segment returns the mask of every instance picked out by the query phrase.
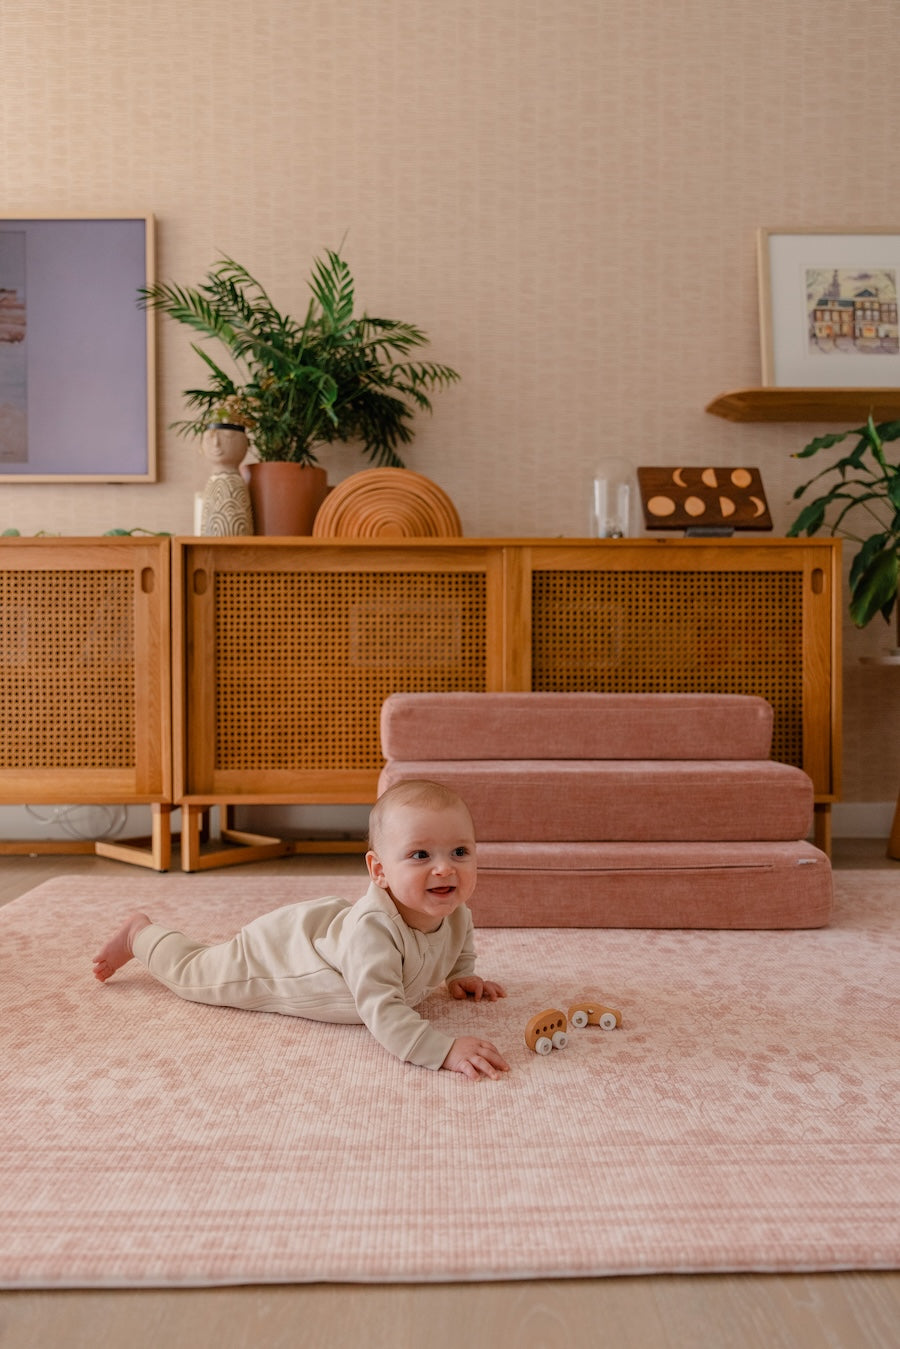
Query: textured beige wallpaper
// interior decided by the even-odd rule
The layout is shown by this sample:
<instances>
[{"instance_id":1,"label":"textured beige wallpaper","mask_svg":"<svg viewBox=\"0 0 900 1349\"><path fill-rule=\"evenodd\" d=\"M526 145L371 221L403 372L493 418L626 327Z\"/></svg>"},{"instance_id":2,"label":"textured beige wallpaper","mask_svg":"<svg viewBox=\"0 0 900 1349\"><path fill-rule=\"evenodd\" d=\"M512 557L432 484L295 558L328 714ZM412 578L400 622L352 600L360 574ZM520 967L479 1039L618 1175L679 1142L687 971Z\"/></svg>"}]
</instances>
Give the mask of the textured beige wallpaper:
<instances>
[{"instance_id":1,"label":"textured beige wallpaper","mask_svg":"<svg viewBox=\"0 0 900 1349\"><path fill-rule=\"evenodd\" d=\"M791 520L790 492L808 474L789 455L821 427L730 425L703 412L712 395L760 381L754 230L767 226L900 226L900 143L893 107L900 48L900 8L895 0L628 0L140 0L6 0L0 7L0 210L38 215L153 212L158 220L158 272L165 278L194 283L218 255L229 252L257 273L283 308L302 308L310 260L323 247L344 244L365 308L423 325L434 357L460 369L462 384L436 396L435 416L422 421L407 463L437 480L455 500L469 535L582 534L586 527L587 484L597 458L622 453L637 463L747 463L762 469L777 532ZM0 485L0 527L88 534L119 525L190 531L193 494L205 480L204 460L164 428L182 413L180 393L200 371L185 332L164 321L159 330L160 482L154 486ZM845 799L891 800L900 780L900 675L858 665L889 636L881 624L859 635L847 632ZM333 480L365 466L350 450L328 456Z\"/></svg>"}]
</instances>

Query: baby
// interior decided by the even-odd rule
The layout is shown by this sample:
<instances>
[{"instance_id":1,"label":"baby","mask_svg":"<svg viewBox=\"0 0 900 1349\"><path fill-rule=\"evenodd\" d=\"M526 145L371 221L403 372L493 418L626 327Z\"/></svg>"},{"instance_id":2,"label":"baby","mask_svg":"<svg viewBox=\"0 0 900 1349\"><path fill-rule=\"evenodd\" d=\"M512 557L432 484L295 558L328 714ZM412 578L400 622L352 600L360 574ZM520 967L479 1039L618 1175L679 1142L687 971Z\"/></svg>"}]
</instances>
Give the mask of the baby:
<instances>
[{"instance_id":1,"label":"baby","mask_svg":"<svg viewBox=\"0 0 900 1349\"><path fill-rule=\"evenodd\" d=\"M472 917L467 905L476 884L475 834L468 808L456 793L437 783L416 780L397 783L380 796L370 814L367 866L371 882L364 896L354 903L333 896L283 907L254 919L230 940L209 946L154 922L142 911L132 915L94 957L94 976L103 983L134 956L160 982L186 1000L286 1014L327 1022L364 1023L384 1047L402 1060L433 1069L444 1068L474 1078L497 1078L510 1067L493 1043L475 1036L451 1037L438 1030L413 1009L444 980L452 997L494 1000L506 996L502 985L476 976Z\"/></svg>"}]
</instances>

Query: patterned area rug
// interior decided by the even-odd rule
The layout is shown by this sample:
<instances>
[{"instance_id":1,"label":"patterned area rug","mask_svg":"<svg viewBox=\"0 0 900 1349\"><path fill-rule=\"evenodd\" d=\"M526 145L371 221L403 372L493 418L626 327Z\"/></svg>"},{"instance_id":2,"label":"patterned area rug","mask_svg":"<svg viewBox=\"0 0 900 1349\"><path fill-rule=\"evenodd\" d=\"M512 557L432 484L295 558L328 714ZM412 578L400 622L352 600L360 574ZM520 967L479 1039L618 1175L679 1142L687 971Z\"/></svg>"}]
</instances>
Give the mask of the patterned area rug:
<instances>
[{"instance_id":1,"label":"patterned area rug","mask_svg":"<svg viewBox=\"0 0 900 1349\"><path fill-rule=\"evenodd\" d=\"M91 977L90 955L135 904L202 937L220 938L263 909L329 892L355 897L361 886L345 878L132 874L120 878L58 878L0 909L0 1010L4 1064L0 1101L0 1285L9 1288L168 1286L324 1281L452 1281L702 1271L790 1271L897 1268L900 1256L900 880L894 873L838 873L835 923L823 930L775 932L489 930L479 933L480 971L506 983L510 996L500 1004L461 1004L436 993L423 1010L448 1032L487 1034L506 1052L513 1069L499 1082L470 1083L459 1075L406 1066L388 1056L364 1029L188 1004L159 987L133 962L104 987ZM539 1057L525 1047L524 1024L545 1006L566 1008L588 991L623 1011L622 1028L572 1030L567 1047Z\"/></svg>"}]
</instances>

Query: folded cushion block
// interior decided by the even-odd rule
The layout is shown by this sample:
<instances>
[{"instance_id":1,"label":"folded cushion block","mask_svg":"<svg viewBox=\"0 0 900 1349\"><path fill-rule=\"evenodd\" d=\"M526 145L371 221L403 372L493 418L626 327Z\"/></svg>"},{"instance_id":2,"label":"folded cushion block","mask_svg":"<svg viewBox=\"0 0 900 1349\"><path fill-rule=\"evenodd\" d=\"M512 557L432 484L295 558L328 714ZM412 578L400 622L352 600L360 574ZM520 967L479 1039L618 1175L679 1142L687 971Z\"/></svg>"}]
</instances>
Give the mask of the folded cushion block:
<instances>
[{"instance_id":1,"label":"folded cushion block","mask_svg":"<svg viewBox=\"0 0 900 1349\"><path fill-rule=\"evenodd\" d=\"M478 840L479 879L471 909L479 926L580 926L770 928L811 927L827 923L833 902L829 859L804 839L812 823L813 787L803 770L769 760L773 715L769 703L752 696L701 694L488 693L393 694L382 707L381 734L386 761L378 791L402 779L431 778L455 788L470 806Z\"/></svg>"},{"instance_id":2,"label":"folded cushion block","mask_svg":"<svg viewBox=\"0 0 900 1349\"><path fill-rule=\"evenodd\" d=\"M811 781L802 770L765 760L652 761L562 760L477 760L469 762L456 760L389 761L382 773L380 791L401 779L420 777L441 781L457 790L469 807L479 841L517 840L538 842L607 840L648 841L790 840L804 837L812 824L813 794Z\"/></svg>"},{"instance_id":3,"label":"folded cushion block","mask_svg":"<svg viewBox=\"0 0 900 1349\"><path fill-rule=\"evenodd\" d=\"M674 694L512 693L453 692L436 694L393 694L382 704L381 745L386 759L512 760L527 759L768 759L774 718L771 705L762 698L740 695Z\"/></svg>"},{"instance_id":4,"label":"folded cushion block","mask_svg":"<svg viewBox=\"0 0 900 1349\"><path fill-rule=\"evenodd\" d=\"M819 927L828 924L833 904L832 871L826 855L807 842L697 844L642 843L555 844L478 844L478 880L471 907L477 927L566 927L772 929Z\"/></svg>"}]
</instances>

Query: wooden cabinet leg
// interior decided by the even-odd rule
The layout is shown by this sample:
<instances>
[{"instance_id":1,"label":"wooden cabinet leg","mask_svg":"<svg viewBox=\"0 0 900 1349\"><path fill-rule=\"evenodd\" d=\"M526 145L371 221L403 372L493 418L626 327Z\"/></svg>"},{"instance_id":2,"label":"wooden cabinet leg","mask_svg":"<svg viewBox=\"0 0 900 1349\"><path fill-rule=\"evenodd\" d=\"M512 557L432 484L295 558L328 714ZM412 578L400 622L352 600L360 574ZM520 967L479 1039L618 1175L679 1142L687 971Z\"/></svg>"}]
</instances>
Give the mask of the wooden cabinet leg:
<instances>
[{"instance_id":1,"label":"wooden cabinet leg","mask_svg":"<svg viewBox=\"0 0 900 1349\"><path fill-rule=\"evenodd\" d=\"M814 844L830 858L832 853L832 815L830 802L817 802L814 806Z\"/></svg>"},{"instance_id":2,"label":"wooden cabinet leg","mask_svg":"<svg viewBox=\"0 0 900 1349\"><path fill-rule=\"evenodd\" d=\"M151 836L151 852L154 869L161 871L168 871L171 864L171 815L173 807L169 804L153 804L152 809Z\"/></svg>"},{"instance_id":3,"label":"wooden cabinet leg","mask_svg":"<svg viewBox=\"0 0 900 1349\"><path fill-rule=\"evenodd\" d=\"M260 835L233 829L234 807L232 803L220 804L221 820L219 833L222 840L230 846L206 848L201 852L201 844L209 842L209 805L182 803L181 859L183 871L206 870L283 856L292 852L293 848L290 842L266 835Z\"/></svg>"},{"instance_id":4,"label":"wooden cabinet leg","mask_svg":"<svg viewBox=\"0 0 900 1349\"><path fill-rule=\"evenodd\" d=\"M92 848L97 855L161 871L167 871L171 863L171 820L172 804L154 802L151 807L152 815L150 836L146 838L116 841L97 840Z\"/></svg>"},{"instance_id":5,"label":"wooden cabinet leg","mask_svg":"<svg viewBox=\"0 0 900 1349\"><path fill-rule=\"evenodd\" d=\"M181 836L181 862L182 868L186 873L200 868L200 855L201 837L204 826L205 807L182 803L181 810L182 815Z\"/></svg>"},{"instance_id":6,"label":"wooden cabinet leg","mask_svg":"<svg viewBox=\"0 0 900 1349\"><path fill-rule=\"evenodd\" d=\"M887 848L887 857L900 861L900 795L899 793L891 831Z\"/></svg>"}]
</instances>

